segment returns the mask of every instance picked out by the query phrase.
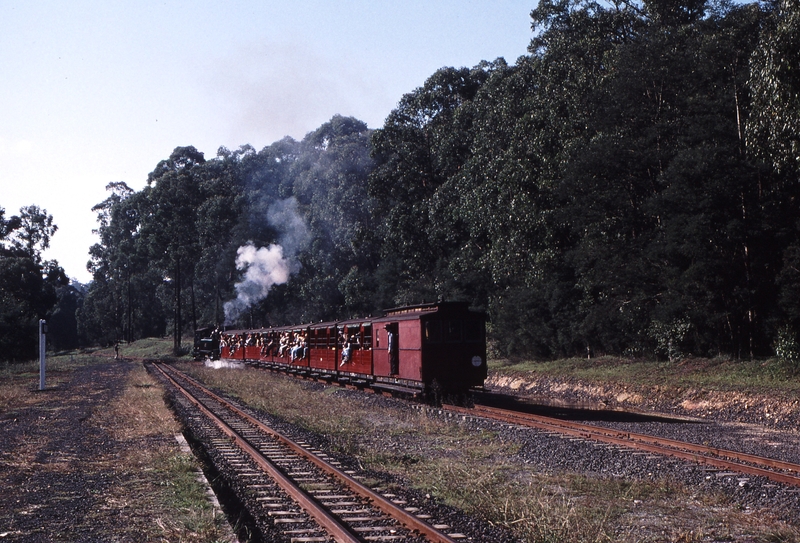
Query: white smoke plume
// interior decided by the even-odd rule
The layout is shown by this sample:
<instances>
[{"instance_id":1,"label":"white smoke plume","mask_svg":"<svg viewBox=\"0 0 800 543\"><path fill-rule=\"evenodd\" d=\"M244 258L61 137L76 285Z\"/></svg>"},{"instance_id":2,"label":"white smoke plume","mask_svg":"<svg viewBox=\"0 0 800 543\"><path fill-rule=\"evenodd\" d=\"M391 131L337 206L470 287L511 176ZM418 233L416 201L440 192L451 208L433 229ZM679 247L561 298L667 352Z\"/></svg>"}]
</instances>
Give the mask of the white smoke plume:
<instances>
[{"instance_id":1,"label":"white smoke plume","mask_svg":"<svg viewBox=\"0 0 800 543\"><path fill-rule=\"evenodd\" d=\"M224 304L226 324L235 321L241 313L251 305L265 298L273 285L285 283L289 279L290 273L289 262L284 258L283 249L280 245L271 244L266 248L256 248L252 243L238 248L237 253L236 265L239 270L246 270L242 281L236 284L237 298Z\"/></svg>"},{"instance_id":2,"label":"white smoke plume","mask_svg":"<svg viewBox=\"0 0 800 543\"><path fill-rule=\"evenodd\" d=\"M240 270L246 270L241 282L236 284L237 298L224 304L226 325L235 322L238 317L253 304L265 299L273 285L279 285L287 282L291 274L297 271L300 266L294 255L304 247L310 237L307 226L298 212L296 199L291 198L275 202L267 212L267 221L281 232L279 244L271 244L266 248L258 248L251 242L237 250L236 267Z\"/></svg>"}]
</instances>

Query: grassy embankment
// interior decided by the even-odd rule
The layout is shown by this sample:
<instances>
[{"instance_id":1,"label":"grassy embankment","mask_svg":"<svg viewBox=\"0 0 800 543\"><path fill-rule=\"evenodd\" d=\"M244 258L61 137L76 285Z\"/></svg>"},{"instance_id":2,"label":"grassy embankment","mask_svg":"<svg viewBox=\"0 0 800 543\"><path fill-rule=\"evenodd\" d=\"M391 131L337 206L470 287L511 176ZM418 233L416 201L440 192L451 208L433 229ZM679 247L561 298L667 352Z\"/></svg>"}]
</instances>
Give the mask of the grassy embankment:
<instances>
[{"instance_id":1,"label":"grassy embankment","mask_svg":"<svg viewBox=\"0 0 800 543\"><path fill-rule=\"evenodd\" d=\"M780 392L800 392L800 373L776 358L761 360L734 360L727 358L688 358L678 363L662 361L631 360L614 357L599 357L590 359L574 358L549 361L525 361L513 363L507 360L489 361L490 373L505 374L528 377L542 375L558 378L576 379L613 384L620 383L645 387L662 387L676 389L691 387L713 391L725 391L734 390L745 393Z\"/></svg>"}]
</instances>

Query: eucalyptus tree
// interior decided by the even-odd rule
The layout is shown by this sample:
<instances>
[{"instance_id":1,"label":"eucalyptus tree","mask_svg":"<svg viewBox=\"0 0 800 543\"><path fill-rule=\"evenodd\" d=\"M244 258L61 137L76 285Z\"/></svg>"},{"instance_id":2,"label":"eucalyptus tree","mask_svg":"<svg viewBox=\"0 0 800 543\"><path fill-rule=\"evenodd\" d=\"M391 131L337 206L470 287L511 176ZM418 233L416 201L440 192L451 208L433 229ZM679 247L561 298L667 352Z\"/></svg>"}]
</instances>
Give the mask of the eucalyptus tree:
<instances>
[{"instance_id":1,"label":"eucalyptus tree","mask_svg":"<svg viewBox=\"0 0 800 543\"><path fill-rule=\"evenodd\" d=\"M88 268L96 283L91 293L92 298L88 306L95 310L93 315L84 314L85 330L92 338L103 343L123 339L127 341L133 341L132 327L133 301L131 286L135 248L135 234L138 228L138 216L135 205L127 201L135 192L123 182L111 182L105 188L111 193L106 199L92 208L97 214L98 228L94 231L100 238L100 242L92 246L89 251L91 259ZM100 295L101 283L108 288ZM99 309L104 304L108 308L104 311ZM106 317L100 317L100 313L104 313Z\"/></svg>"},{"instance_id":2,"label":"eucalyptus tree","mask_svg":"<svg viewBox=\"0 0 800 543\"><path fill-rule=\"evenodd\" d=\"M634 16L622 9L607 9L591 2L542 2L531 14L536 35L529 48L531 55L518 59L514 67L499 61L483 66L489 76L469 106L473 135L469 157L461 171L450 178L437 197L439 210L446 211L449 194L460 204L450 211L466 225L468 236L462 238L462 252L454 261L462 281L473 271L471 285L485 285L483 297L493 319L493 332L504 352L548 356L573 349L569 327L574 318L576 277L563 260L564 250L570 248L569 223L557 214L562 203L556 200L568 165L592 134L586 131L595 106L594 96L613 66L608 60L609 51L628 37Z\"/></svg>"},{"instance_id":3,"label":"eucalyptus tree","mask_svg":"<svg viewBox=\"0 0 800 543\"><path fill-rule=\"evenodd\" d=\"M32 358L36 352L36 332L39 319L46 318L58 300L58 288L68 284L67 277L56 261L42 261L41 252L49 246L50 239L57 229L52 216L36 205L22 207L19 214L6 218L4 209L0 206L0 359L13 360Z\"/></svg>"},{"instance_id":4,"label":"eucalyptus tree","mask_svg":"<svg viewBox=\"0 0 800 543\"><path fill-rule=\"evenodd\" d=\"M752 73L749 82L752 98L752 112L747 121L747 132L748 146L755 155L772 163L777 171L790 171L795 177L800 170L800 73L798 73L797 52L800 48L800 6L794 0L776 0L765 24L758 47L754 49L751 60Z\"/></svg>"},{"instance_id":5,"label":"eucalyptus tree","mask_svg":"<svg viewBox=\"0 0 800 543\"><path fill-rule=\"evenodd\" d=\"M87 266L93 278L79 313L79 325L82 336L92 343L108 344L115 341L124 340L128 341L164 333L164 312L157 294L160 276L150 265L150 258L146 241L142 237L142 217L147 213L148 205L145 191L136 192L123 182L111 182L106 187L110 195L92 208L97 214L98 227L95 231L100 241L89 249L90 260Z\"/></svg>"},{"instance_id":6,"label":"eucalyptus tree","mask_svg":"<svg viewBox=\"0 0 800 543\"><path fill-rule=\"evenodd\" d=\"M679 331L684 320L693 323L694 348L752 353L760 325L755 262L759 245L752 241L758 234L757 173L742 154L740 122L744 109L743 83L747 76L747 60L755 44L757 16L750 7L734 7L706 17L698 2L686 2L681 17L665 15L663 11L646 12L630 27L633 31L604 57L610 72L591 94L592 114L588 117L586 138L568 162L561 190L565 220L569 220L574 246L564 254L574 267L583 295L582 328L606 350L618 353L623 348L650 349L655 339L651 330L672 326ZM648 8L664 7L657 3L645 3Z\"/></svg>"},{"instance_id":7,"label":"eucalyptus tree","mask_svg":"<svg viewBox=\"0 0 800 543\"><path fill-rule=\"evenodd\" d=\"M176 353L180 351L184 320L183 295L186 279L189 283L193 324L196 328L196 318L193 282L194 269L200 256L200 248L196 217L197 209L203 201L201 182L205 160L203 154L191 146L176 148L168 159L161 161L148 176L147 186L143 191L145 202L141 218L141 237L146 246L153 266L159 270L164 286L171 294L173 301L172 331L173 335L173 348Z\"/></svg>"},{"instance_id":8,"label":"eucalyptus tree","mask_svg":"<svg viewBox=\"0 0 800 543\"><path fill-rule=\"evenodd\" d=\"M375 169L369 180L369 193L377 202L376 210L384 219L380 234L383 240L382 257L382 276L395 292L395 302L402 303L433 299L443 294L437 271L446 259L450 246L441 244L431 237L433 229L431 203L436 190L451 176L455 175L469 156L471 139L469 118L460 114L464 105L473 99L488 75L487 71L479 67L472 70L465 68L442 68L429 78L423 86L403 96L397 108L390 113L383 127L373 132L372 141Z\"/></svg>"},{"instance_id":9,"label":"eucalyptus tree","mask_svg":"<svg viewBox=\"0 0 800 543\"><path fill-rule=\"evenodd\" d=\"M249 220L245 182L242 172L246 162L256 154L251 146L242 146L233 152L223 147L218 150L216 159L207 161L204 165L200 183L202 192L202 202L198 205L195 218L200 254L194 272L192 287L197 306L198 319L201 324L222 324L224 320L223 303L233 296L232 290L235 267L236 248L245 242L246 235L243 231Z\"/></svg>"},{"instance_id":10,"label":"eucalyptus tree","mask_svg":"<svg viewBox=\"0 0 800 543\"><path fill-rule=\"evenodd\" d=\"M377 221L374 212L375 201L367 192L367 179L374 165L370 156L370 131L365 123L356 119L337 115L310 133L302 140L298 157L291 169L293 182L292 195L296 198L308 226L309 238L298 255L302 266L293 282L302 283L302 303L306 308L306 319L328 319L374 312L392 301L381 298L380 286L374 281L373 273L378 263Z\"/></svg>"},{"instance_id":11,"label":"eucalyptus tree","mask_svg":"<svg viewBox=\"0 0 800 543\"><path fill-rule=\"evenodd\" d=\"M774 197L773 213L780 212L789 220L784 221L779 236L786 241L782 251L782 260L777 280L780 304L783 314L777 319L783 338L790 338L796 347L800 340L800 226L797 222L800 185L800 77L797 52L800 45L800 7L796 1L776 0L766 4L770 9L764 23L759 42L751 57L751 71L748 83L752 98L752 109L746 124L747 149L752 155L770 165L772 169L772 176L764 176L765 182L773 181L766 188Z\"/></svg>"}]
</instances>

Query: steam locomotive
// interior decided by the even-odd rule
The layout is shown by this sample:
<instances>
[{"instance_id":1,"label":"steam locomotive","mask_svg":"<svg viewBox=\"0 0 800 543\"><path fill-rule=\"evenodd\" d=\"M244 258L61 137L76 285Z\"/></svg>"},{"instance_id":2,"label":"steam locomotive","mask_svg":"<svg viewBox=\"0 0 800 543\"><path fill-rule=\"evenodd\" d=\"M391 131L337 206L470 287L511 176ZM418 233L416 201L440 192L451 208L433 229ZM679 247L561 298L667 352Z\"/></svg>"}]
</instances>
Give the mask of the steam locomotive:
<instances>
[{"instance_id":1,"label":"steam locomotive","mask_svg":"<svg viewBox=\"0 0 800 543\"><path fill-rule=\"evenodd\" d=\"M482 387L487 376L485 322L485 313L469 310L468 304L460 302L437 302L389 309L380 317L258 329L221 331L208 329L198 330L195 337L195 356L238 360L256 366L282 370L308 377L378 390L410 394L425 393L435 397L465 393L475 387Z\"/></svg>"}]
</instances>

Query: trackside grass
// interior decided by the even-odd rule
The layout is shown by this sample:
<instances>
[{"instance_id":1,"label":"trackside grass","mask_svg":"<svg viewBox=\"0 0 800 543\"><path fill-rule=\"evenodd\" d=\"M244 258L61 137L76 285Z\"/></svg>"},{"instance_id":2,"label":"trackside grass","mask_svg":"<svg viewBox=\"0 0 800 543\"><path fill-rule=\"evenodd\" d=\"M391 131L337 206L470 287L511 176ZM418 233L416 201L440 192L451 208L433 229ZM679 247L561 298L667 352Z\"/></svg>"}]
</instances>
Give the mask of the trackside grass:
<instances>
[{"instance_id":1,"label":"trackside grass","mask_svg":"<svg viewBox=\"0 0 800 543\"><path fill-rule=\"evenodd\" d=\"M373 396L334 387L322 387L284 376L252 369L213 369L185 363L181 368L242 401L325 437L331 450L348 455L364 468L391 475L422 492L495 525L505 526L524 542L679 541L799 541L800 531L774 519L769 511L743 511L725 496L714 492L703 492L666 480L623 480L566 471L542 472L519 460L519 442L506 440L490 430L476 430L414 409L402 402L377 401Z\"/></svg>"}]
</instances>

